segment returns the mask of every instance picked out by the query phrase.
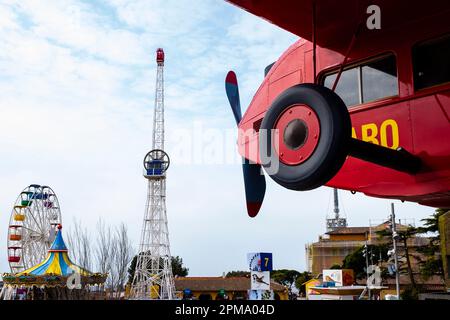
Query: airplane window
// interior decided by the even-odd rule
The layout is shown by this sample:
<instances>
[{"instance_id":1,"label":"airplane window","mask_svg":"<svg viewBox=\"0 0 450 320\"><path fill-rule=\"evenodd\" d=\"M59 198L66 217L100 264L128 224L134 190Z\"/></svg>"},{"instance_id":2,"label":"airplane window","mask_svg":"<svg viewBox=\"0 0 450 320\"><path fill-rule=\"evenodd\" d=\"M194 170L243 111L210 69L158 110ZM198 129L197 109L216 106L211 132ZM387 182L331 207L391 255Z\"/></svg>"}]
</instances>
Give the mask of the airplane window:
<instances>
[{"instance_id":1,"label":"airplane window","mask_svg":"<svg viewBox=\"0 0 450 320\"><path fill-rule=\"evenodd\" d=\"M386 97L398 95L398 86L396 65L395 61L395 57L392 55L377 61L373 62L366 65L362 66L362 94L364 103Z\"/></svg>"},{"instance_id":2,"label":"airplane window","mask_svg":"<svg viewBox=\"0 0 450 320\"><path fill-rule=\"evenodd\" d=\"M354 68L343 71L342 73L335 91L341 98L347 106L355 105L360 103L359 100L358 69ZM325 86L331 89L332 88L337 75L336 73L326 77L324 83Z\"/></svg>"},{"instance_id":3,"label":"airplane window","mask_svg":"<svg viewBox=\"0 0 450 320\"><path fill-rule=\"evenodd\" d=\"M342 99L348 107L359 104L368 102L387 97L398 95L398 86L396 64L395 56L391 55L381 59L351 68L343 71L335 92L342 98ZM336 72L325 77L323 85L331 89L337 76Z\"/></svg>"},{"instance_id":4,"label":"airplane window","mask_svg":"<svg viewBox=\"0 0 450 320\"><path fill-rule=\"evenodd\" d=\"M418 45L414 48L412 53L413 57L414 81L415 90L417 90L445 83L450 81L450 37L449 37Z\"/></svg>"}]
</instances>

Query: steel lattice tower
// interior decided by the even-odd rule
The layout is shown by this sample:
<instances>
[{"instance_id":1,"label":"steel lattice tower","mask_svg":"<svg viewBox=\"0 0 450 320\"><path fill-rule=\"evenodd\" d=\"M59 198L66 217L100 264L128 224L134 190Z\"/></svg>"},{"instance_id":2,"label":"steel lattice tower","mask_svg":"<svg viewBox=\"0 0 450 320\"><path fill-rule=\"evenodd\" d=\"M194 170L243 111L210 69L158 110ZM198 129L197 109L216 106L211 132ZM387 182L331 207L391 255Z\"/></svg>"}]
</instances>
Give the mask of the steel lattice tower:
<instances>
[{"instance_id":1,"label":"steel lattice tower","mask_svg":"<svg viewBox=\"0 0 450 320\"><path fill-rule=\"evenodd\" d=\"M175 293L175 288L171 266L171 259L168 226L165 201L166 197L166 171L170 162L168 157L164 151L164 79L163 75L164 63L164 51L160 48L156 50L157 72L153 131L152 150L144 157L144 176L148 181L148 188L146 206L141 236L141 241L130 296L133 299L174 299Z\"/></svg>"}]
</instances>

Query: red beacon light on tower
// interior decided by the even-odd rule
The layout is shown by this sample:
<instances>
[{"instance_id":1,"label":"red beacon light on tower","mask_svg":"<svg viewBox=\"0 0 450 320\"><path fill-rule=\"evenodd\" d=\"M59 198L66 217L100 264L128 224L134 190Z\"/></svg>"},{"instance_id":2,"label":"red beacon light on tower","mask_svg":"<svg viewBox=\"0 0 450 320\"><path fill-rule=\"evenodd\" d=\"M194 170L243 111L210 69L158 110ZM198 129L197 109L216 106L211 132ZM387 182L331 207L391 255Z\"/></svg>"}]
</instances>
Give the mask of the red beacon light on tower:
<instances>
[{"instance_id":1,"label":"red beacon light on tower","mask_svg":"<svg viewBox=\"0 0 450 320\"><path fill-rule=\"evenodd\" d=\"M162 48L158 48L156 52L156 60L158 64L160 63L164 63L164 50Z\"/></svg>"}]
</instances>

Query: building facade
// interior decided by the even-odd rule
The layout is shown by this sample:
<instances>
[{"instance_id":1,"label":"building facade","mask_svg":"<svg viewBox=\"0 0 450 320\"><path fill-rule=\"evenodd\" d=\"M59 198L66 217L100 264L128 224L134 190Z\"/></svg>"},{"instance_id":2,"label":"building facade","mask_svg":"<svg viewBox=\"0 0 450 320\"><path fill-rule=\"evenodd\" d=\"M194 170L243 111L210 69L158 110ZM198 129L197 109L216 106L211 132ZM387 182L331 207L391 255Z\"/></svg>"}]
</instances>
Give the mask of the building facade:
<instances>
[{"instance_id":1,"label":"building facade","mask_svg":"<svg viewBox=\"0 0 450 320\"><path fill-rule=\"evenodd\" d=\"M352 253L364 245L369 238L370 227L344 227L330 231L319 237L319 241L305 246L306 251L307 267L309 272L316 276L320 275L324 269L329 269L334 265L341 265L343 260L347 255Z\"/></svg>"},{"instance_id":2,"label":"building facade","mask_svg":"<svg viewBox=\"0 0 450 320\"><path fill-rule=\"evenodd\" d=\"M335 265L341 266L345 257L354 252L366 244L371 245L379 245L387 242L387 238L381 238L377 233L390 227L387 221L382 223L367 227L344 227L335 229L320 236L318 242L305 245L307 264L307 269L315 276L321 275L323 269L329 269ZM418 271L418 265L421 255L414 248L428 244L430 240L426 237L414 236L407 240L407 244L414 271ZM397 242L399 256L404 256L404 243ZM409 225L398 223L396 227L398 231L406 230ZM406 262L404 257L399 262Z\"/></svg>"}]
</instances>

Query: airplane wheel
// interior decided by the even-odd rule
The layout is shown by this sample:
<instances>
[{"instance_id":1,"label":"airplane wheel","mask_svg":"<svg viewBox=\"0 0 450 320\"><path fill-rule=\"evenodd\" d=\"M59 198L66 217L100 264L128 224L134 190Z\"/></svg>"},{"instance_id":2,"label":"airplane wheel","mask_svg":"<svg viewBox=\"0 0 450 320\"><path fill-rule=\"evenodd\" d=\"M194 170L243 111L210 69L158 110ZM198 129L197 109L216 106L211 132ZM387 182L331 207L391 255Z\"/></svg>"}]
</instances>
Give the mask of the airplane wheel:
<instances>
[{"instance_id":1,"label":"airplane wheel","mask_svg":"<svg viewBox=\"0 0 450 320\"><path fill-rule=\"evenodd\" d=\"M348 154L349 144L351 137L351 122L347 107L340 97L328 88L313 84L300 84L286 90L276 98L267 112L262 122L259 133L260 139L260 157L266 172L279 184L289 189L298 190L310 190L323 185L331 179L341 168Z\"/></svg>"}]
</instances>

